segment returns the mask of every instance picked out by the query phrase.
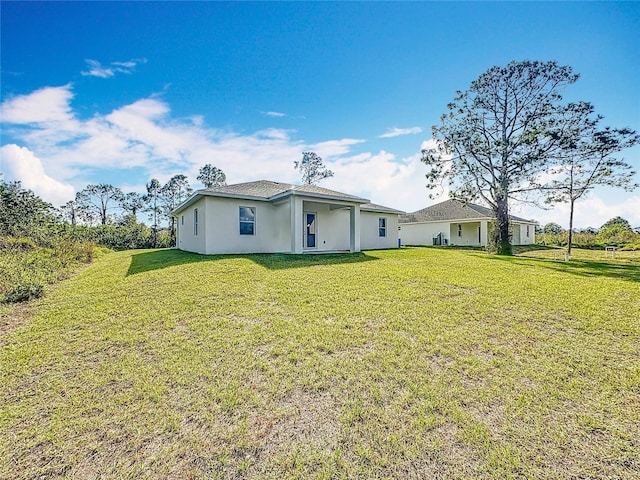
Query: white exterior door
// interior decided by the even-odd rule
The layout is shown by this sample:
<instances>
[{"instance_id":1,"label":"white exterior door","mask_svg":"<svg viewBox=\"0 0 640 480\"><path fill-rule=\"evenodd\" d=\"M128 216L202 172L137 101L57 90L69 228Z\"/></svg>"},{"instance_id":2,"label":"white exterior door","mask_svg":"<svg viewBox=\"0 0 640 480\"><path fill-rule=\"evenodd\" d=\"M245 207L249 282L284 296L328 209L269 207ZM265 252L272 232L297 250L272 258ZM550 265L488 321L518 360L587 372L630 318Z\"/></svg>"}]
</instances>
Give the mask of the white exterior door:
<instances>
[{"instance_id":1,"label":"white exterior door","mask_svg":"<svg viewBox=\"0 0 640 480\"><path fill-rule=\"evenodd\" d=\"M304 249L313 249L317 248L317 214L313 212L304 212L304 223L303 221L304 229Z\"/></svg>"}]
</instances>

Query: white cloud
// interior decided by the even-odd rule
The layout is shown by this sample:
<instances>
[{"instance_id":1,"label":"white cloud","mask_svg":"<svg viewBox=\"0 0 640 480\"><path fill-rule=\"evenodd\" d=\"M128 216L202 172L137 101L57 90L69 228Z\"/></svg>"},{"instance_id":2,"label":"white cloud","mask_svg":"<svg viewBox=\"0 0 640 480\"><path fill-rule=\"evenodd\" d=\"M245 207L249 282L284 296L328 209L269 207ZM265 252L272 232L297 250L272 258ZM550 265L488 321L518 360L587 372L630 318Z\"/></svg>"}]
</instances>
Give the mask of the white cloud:
<instances>
[{"instance_id":1,"label":"white cloud","mask_svg":"<svg viewBox=\"0 0 640 480\"><path fill-rule=\"evenodd\" d=\"M340 156L350 152L351 146L366 142L364 140L345 138L345 139L325 141L308 146L308 149L316 153L326 161L332 157Z\"/></svg>"},{"instance_id":2,"label":"white cloud","mask_svg":"<svg viewBox=\"0 0 640 480\"><path fill-rule=\"evenodd\" d=\"M130 69L135 67L136 65L136 61L130 60L131 61L121 62L112 62L112 65L119 68L126 69Z\"/></svg>"},{"instance_id":3,"label":"white cloud","mask_svg":"<svg viewBox=\"0 0 640 480\"><path fill-rule=\"evenodd\" d=\"M73 119L70 102L73 97L70 84L58 87L46 87L35 91L28 95L22 95L11 98L2 103L1 107L2 113L2 121L17 124L49 123L54 122L67 122Z\"/></svg>"},{"instance_id":4,"label":"white cloud","mask_svg":"<svg viewBox=\"0 0 640 480\"><path fill-rule=\"evenodd\" d=\"M425 180L426 166L420 161L421 155L418 151L412 156L398 160L394 154L385 151L381 151L376 154L365 153L349 157L344 157L328 164L328 167L334 171L335 176L324 181L322 185L333 189L363 196L373 202L408 212L420 209L446 199L447 192L443 192L437 199L430 199Z\"/></svg>"},{"instance_id":5,"label":"white cloud","mask_svg":"<svg viewBox=\"0 0 640 480\"><path fill-rule=\"evenodd\" d=\"M66 184L55 179L45 173L41 160L34 155L31 151L26 148L13 144L9 144L1 147L0 152L0 162L2 171L4 172L6 181L21 181L23 187L32 190L43 199L55 205L59 205L73 198L75 194L73 186Z\"/></svg>"},{"instance_id":6,"label":"white cloud","mask_svg":"<svg viewBox=\"0 0 640 480\"><path fill-rule=\"evenodd\" d=\"M264 115L274 117L285 117L287 116L285 113L273 111L269 111L265 112L262 112Z\"/></svg>"},{"instance_id":7,"label":"white cloud","mask_svg":"<svg viewBox=\"0 0 640 480\"><path fill-rule=\"evenodd\" d=\"M420 127L412 127L410 128L393 128L378 137L381 138L391 138L404 135L417 134L422 133L423 129Z\"/></svg>"},{"instance_id":8,"label":"white cloud","mask_svg":"<svg viewBox=\"0 0 640 480\"><path fill-rule=\"evenodd\" d=\"M81 72L82 76L92 76L102 78L106 78L111 77L115 75L113 69L107 67L103 67L98 61L89 59L85 59L88 69Z\"/></svg>"},{"instance_id":9,"label":"white cloud","mask_svg":"<svg viewBox=\"0 0 640 480\"><path fill-rule=\"evenodd\" d=\"M146 63L147 59L134 59L122 62L118 61L112 62L107 66L103 66L99 61L92 59L85 59L87 70L80 71L82 76L92 76L102 78L107 78L115 76L116 73L122 73L129 74L133 72L139 63Z\"/></svg>"}]
</instances>

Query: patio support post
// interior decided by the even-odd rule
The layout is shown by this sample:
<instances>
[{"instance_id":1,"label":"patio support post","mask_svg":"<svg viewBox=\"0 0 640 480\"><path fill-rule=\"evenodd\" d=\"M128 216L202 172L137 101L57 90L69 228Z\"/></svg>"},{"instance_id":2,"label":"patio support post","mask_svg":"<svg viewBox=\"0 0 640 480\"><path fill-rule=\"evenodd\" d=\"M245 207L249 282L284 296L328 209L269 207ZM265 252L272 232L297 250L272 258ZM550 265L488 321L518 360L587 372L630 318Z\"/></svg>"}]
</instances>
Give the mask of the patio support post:
<instances>
[{"instance_id":1,"label":"patio support post","mask_svg":"<svg viewBox=\"0 0 640 480\"><path fill-rule=\"evenodd\" d=\"M291 253L302 254L303 252L303 202L301 198L295 195L291 195L290 199L291 221Z\"/></svg>"},{"instance_id":2,"label":"patio support post","mask_svg":"<svg viewBox=\"0 0 640 480\"><path fill-rule=\"evenodd\" d=\"M487 246L488 242L488 223L485 219L480 222L480 234L481 246Z\"/></svg>"},{"instance_id":3,"label":"patio support post","mask_svg":"<svg viewBox=\"0 0 640 480\"><path fill-rule=\"evenodd\" d=\"M360 205L350 207L350 252L361 252L360 237Z\"/></svg>"}]
</instances>

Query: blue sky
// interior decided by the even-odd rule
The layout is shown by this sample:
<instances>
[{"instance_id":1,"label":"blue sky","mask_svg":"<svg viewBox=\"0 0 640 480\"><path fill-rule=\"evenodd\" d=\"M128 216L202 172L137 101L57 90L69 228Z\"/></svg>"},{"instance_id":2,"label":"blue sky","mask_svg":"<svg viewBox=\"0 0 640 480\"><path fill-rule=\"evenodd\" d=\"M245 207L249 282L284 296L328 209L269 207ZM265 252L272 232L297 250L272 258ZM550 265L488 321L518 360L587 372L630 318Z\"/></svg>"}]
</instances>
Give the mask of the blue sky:
<instances>
[{"instance_id":1,"label":"blue sky","mask_svg":"<svg viewBox=\"0 0 640 480\"><path fill-rule=\"evenodd\" d=\"M1 2L1 96L2 120L0 169L6 180L17 180L58 206L89 183L109 182L128 191L141 191L152 176L164 182L177 173L186 174L195 188L202 187L196 179L199 168L208 162L224 170L229 183L266 179L296 183L300 179L293 165L304 150L315 150L336 174L321 185L354 194L409 212L435 203L428 198L419 151L457 90L463 90L489 67L523 59L552 60L571 66L582 78L565 92L565 98L591 101L608 125L640 129L640 2L420 2L277 3L219 2L105 2ZM640 193L601 189L577 205L576 225L596 227L619 214L640 226ZM548 211L513 204L513 212L542 222L569 223L564 205ZM640 148L622 155L640 171Z\"/></svg>"}]
</instances>

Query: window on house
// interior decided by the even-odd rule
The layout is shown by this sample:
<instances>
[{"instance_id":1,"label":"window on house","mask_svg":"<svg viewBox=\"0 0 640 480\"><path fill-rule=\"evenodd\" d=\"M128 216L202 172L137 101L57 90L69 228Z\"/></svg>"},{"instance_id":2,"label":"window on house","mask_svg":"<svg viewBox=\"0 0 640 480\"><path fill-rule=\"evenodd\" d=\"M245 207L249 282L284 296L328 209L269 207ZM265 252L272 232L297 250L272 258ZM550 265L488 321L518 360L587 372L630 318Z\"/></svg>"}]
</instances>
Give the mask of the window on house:
<instances>
[{"instance_id":1,"label":"window on house","mask_svg":"<svg viewBox=\"0 0 640 480\"><path fill-rule=\"evenodd\" d=\"M194 236L197 236L198 234L198 208L194 209L194 219L193 217L194 225Z\"/></svg>"},{"instance_id":2,"label":"window on house","mask_svg":"<svg viewBox=\"0 0 640 480\"><path fill-rule=\"evenodd\" d=\"M255 221L256 207L239 207L239 225L240 235L255 235Z\"/></svg>"},{"instance_id":3,"label":"window on house","mask_svg":"<svg viewBox=\"0 0 640 480\"><path fill-rule=\"evenodd\" d=\"M184 215L182 215L181 218L181 225L184 225Z\"/></svg>"},{"instance_id":4,"label":"window on house","mask_svg":"<svg viewBox=\"0 0 640 480\"><path fill-rule=\"evenodd\" d=\"M526 237L529 237L530 235L530 227L528 224L526 227Z\"/></svg>"},{"instance_id":5,"label":"window on house","mask_svg":"<svg viewBox=\"0 0 640 480\"><path fill-rule=\"evenodd\" d=\"M380 219L379 217L379 237L386 237L386 233L387 225L386 218L381 217Z\"/></svg>"},{"instance_id":6,"label":"window on house","mask_svg":"<svg viewBox=\"0 0 640 480\"><path fill-rule=\"evenodd\" d=\"M457 231L458 237L462 237L462 225L460 224L458 224L458 233Z\"/></svg>"}]
</instances>

